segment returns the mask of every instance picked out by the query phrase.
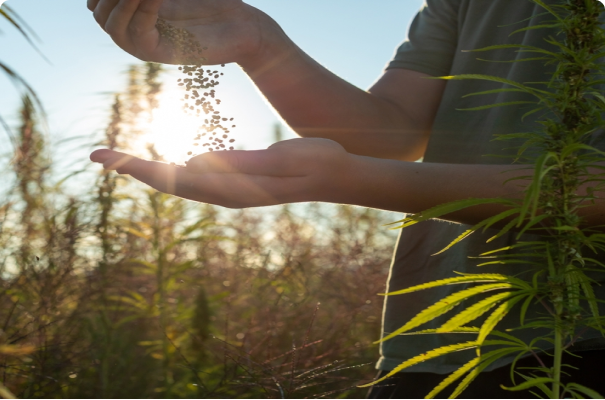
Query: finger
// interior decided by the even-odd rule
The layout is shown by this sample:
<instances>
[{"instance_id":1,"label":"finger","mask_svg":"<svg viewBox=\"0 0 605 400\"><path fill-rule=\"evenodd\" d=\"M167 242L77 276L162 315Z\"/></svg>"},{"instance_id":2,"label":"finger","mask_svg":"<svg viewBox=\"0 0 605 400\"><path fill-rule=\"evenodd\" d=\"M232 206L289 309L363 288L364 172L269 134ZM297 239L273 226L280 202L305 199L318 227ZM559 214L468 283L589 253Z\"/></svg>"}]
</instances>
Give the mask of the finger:
<instances>
[{"instance_id":1,"label":"finger","mask_svg":"<svg viewBox=\"0 0 605 400\"><path fill-rule=\"evenodd\" d=\"M296 168L296 163L292 160L292 155L274 148L263 150L245 151L239 150L210 152L194 157L187 162L187 167L191 172L200 173L206 173L210 172L221 173L238 173L271 176L304 176L304 173L301 172L302 168Z\"/></svg>"},{"instance_id":2,"label":"finger","mask_svg":"<svg viewBox=\"0 0 605 400\"><path fill-rule=\"evenodd\" d=\"M109 160L112 159L128 158L132 158L132 156L127 154L107 149L99 149L101 150L96 150L90 154L91 161L98 163L104 163Z\"/></svg>"},{"instance_id":3,"label":"finger","mask_svg":"<svg viewBox=\"0 0 605 400\"><path fill-rule=\"evenodd\" d=\"M139 6L143 0L119 0L118 2L110 13L104 26L106 31L116 43L126 50L131 52L135 49L132 48L133 44L130 35L129 26Z\"/></svg>"},{"instance_id":4,"label":"finger","mask_svg":"<svg viewBox=\"0 0 605 400\"><path fill-rule=\"evenodd\" d=\"M116 6L120 0L95 0L95 6L93 10L93 15L98 24L106 31L106 24L109 17L111 13Z\"/></svg>"},{"instance_id":5,"label":"finger","mask_svg":"<svg viewBox=\"0 0 605 400\"><path fill-rule=\"evenodd\" d=\"M128 29L132 36L132 42L140 47L147 47L146 44L150 43L159 43L159 33L156 28L156 24L158 19L158 14L163 0L144 0L140 5L132 18Z\"/></svg>"},{"instance_id":6,"label":"finger","mask_svg":"<svg viewBox=\"0 0 605 400\"><path fill-rule=\"evenodd\" d=\"M96 7L99 2L99 0L88 0L87 3L87 7L90 11L94 11Z\"/></svg>"},{"instance_id":7,"label":"finger","mask_svg":"<svg viewBox=\"0 0 605 400\"><path fill-rule=\"evenodd\" d=\"M117 169L118 173L127 174L159 191L195 201L209 203L231 208L237 208L274 205L287 202L308 200L302 197L306 195L304 188L304 178L293 177L295 178L272 177L256 175L246 175L237 173L229 174L223 174L211 173L202 175L190 172L185 168L168 164L131 158L127 163Z\"/></svg>"},{"instance_id":8,"label":"finger","mask_svg":"<svg viewBox=\"0 0 605 400\"><path fill-rule=\"evenodd\" d=\"M174 194L183 197L185 193L189 194L194 181L186 176L181 176L180 183L182 187L177 189L177 171L184 168L173 165L152 161L141 160L135 157L122 157L107 160L104 164L113 164L111 169L115 169L120 174L127 174L159 191L170 194Z\"/></svg>"},{"instance_id":9,"label":"finger","mask_svg":"<svg viewBox=\"0 0 605 400\"><path fill-rule=\"evenodd\" d=\"M277 177L257 175L209 173L205 174L192 173L186 168L158 162L142 160L124 153L107 150L98 150L91 154L91 159L96 162L102 162L106 169L114 169L121 174L127 174L159 191L195 201L209 203L231 208L237 208L272 205L288 202L308 201L314 199L308 197L304 177Z\"/></svg>"}]
</instances>

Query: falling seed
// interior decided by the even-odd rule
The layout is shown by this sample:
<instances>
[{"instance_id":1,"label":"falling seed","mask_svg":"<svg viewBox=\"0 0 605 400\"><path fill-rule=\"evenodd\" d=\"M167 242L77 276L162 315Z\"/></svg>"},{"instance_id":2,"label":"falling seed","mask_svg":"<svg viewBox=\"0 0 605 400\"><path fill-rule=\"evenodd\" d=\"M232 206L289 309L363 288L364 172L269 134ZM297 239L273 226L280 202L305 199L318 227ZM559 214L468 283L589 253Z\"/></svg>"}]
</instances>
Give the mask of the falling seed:
<instances>
[{"instance_id":1,"label":"falling seed","mask_svg":"<svg viewBox=\"0 0 605 400\"><path fill-rule=\"evenodd\" d=\"M222 117L220 110L215 110L211 102L213 99L216 105L221 105L221 100L216 97L216 92L214 88L220 84L219 77L225 75L217 70L203 69L203 62L207 60L203 55L202 51L208 50L208 47L203 47L187 29L176 28L160 18L156 24L161 36L173 43L178 55L179 62L183 63L178 68L185 76L177 80L178 86L184 86L186 91L182 100L194 100L194 104L184 103L183 109L186 113L201 116L202 110L206 115L211 114L212 119L204 119L204 123L197 131L205 131L197 135L192 141L200 141L201 137L206 136L206 141L213 141L215 148L209 143L203 143L202 146L209 147L209 151L218 150L225 147L223 140L216 138L217 131L222 131L222 138L232 143L236 140L229 137L230 130L221 125L220 121L235 120ZM199 90L206 90L201 97ZM199 143L193 143L194 146L199 146ZM208 132L213 134L205 136ZM225 63L220 65L225 68ZM192 155L191 150L187 155Z\"/></svg>"}]
</instances>

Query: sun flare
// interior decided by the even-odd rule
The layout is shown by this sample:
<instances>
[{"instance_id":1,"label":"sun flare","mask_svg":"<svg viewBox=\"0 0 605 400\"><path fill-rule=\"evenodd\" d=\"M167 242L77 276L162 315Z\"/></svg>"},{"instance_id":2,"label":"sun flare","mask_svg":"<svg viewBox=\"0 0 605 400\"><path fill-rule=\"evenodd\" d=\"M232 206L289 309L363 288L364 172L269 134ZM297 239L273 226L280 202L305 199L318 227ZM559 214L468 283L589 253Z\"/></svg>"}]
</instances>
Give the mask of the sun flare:
<instances>
[{"instance_id":1,"label":"sun flare","mask_svg":"<svg viewBox=\"0 0 605 400\"><path fill-rule=\"evenodd\" d=\"M149 148L152 144L154 149L167 162L182 164L192 156L189 152L199 154L206 151L204 149L194 145L194 139L203 124L203 119L183 112L182 91L166 89L158 95L158 107L153 110L150 116L143 116L136 123L136 129L139 133L131 145L132 150L138 157L151 158Z\"/></svg>"}]
</instances>

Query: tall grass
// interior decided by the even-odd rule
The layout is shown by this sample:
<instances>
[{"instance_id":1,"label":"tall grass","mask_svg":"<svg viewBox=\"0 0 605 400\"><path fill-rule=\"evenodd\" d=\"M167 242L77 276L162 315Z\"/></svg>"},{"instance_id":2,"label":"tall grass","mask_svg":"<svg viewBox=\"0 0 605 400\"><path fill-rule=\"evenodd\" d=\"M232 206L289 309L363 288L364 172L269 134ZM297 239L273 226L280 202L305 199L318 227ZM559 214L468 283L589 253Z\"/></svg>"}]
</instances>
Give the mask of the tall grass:
<instances>
[{"instance_id":1,"label":"tall grass","mask_svg":"<svg viewBox=\"0 0 605 400\"><path fill-rule=\"evenodd\" d=\"M4 193L0 207L0 378L0 396L14 395L22 398L227 397L260 398L363 396L356 384L372 377L377 348L371 344L379 335L381 300L376 294L383 291L394 237L381 225L392 218L373 210L312 204L237 211L187 201L150 190L124 177L98 171L85 190L88 195L75 197L69 194L70 178L56 183L49 143L39 131L36 111L26 99L21 108L14 153L2 160L6 176L12 175L13 185ZM135 121L149 117L161 90L161 70L154 64L132 66L124 92L111 97L109 118L101 143L92 144L125 151L138 133ZM148 158L161 159L158 149L150 145Z\"/></svg>"}]
</instances>

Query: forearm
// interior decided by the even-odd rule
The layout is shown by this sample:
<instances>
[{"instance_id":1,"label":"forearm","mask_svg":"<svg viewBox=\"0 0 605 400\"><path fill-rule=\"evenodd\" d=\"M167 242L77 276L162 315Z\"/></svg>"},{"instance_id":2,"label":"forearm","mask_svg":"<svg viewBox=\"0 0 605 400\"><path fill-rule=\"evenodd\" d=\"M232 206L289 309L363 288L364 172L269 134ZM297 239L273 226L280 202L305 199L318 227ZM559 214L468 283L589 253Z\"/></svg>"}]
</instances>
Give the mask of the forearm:
<instances>
[{"instance_id":1,"label":"forearm","mask_svg":"<svg viewBox=\"0 0 605 400\"><path fill-rule=\"evenodd\" d=\"M387 158L413 161L423 156L430 127L422 118L397 104L379 96L362 90L337 77L306 54L285 35L277 24L270 22L262 25L273 31L263 34L265 40L262 51L254 59L243 62L242 66L263 94L286 122L301 136L327 138L339 142L350 153L382 158Z\"/></svg>"},{"instance_id":2,"label":"forearm","mask_svg":"<svg viewBox=\"0 0 605 400\"><path fill-rule=\"evenodd\" d=\"M524 190L529 183L529 179L512 179L531 175L532 171L531 166L509 165L479 165L401 162L390 160L382 160L352 155L354 159L351 177L343 183L342 197L347 196L349 201L342 202L363 206L408 213L417 213L448 202L474 198L497 198L520 199L524 196ZM475 224L504 211L507 207L500 205L483 205L472 207L444 216L444 219L459 223ZM603 201L598 200L593 205L578 210L587 226L605 225L605 205Z\"/></svg>"}]
</instances>

